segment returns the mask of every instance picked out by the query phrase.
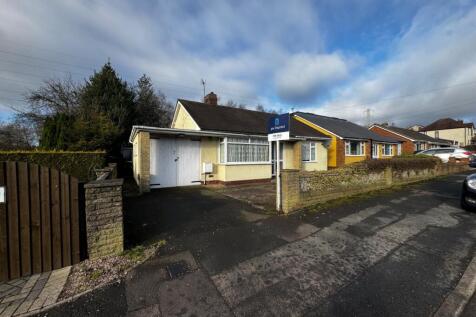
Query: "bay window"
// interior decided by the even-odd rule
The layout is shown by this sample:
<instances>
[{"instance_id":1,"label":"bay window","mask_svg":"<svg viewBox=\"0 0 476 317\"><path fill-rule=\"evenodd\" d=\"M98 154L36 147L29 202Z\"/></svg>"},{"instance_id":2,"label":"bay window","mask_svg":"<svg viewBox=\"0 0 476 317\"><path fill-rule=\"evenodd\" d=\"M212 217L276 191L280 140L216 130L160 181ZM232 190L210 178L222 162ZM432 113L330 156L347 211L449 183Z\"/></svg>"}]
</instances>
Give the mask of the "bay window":
<instances>
[{"instance_id":1,"label":"bay window","mask_svg":"<svg viewBox=\"0 0 476 317\"><path fill-rule=\"evenodd\" d=\"M349 156L361 156L365 155L365 142L357 141L346 141L345 144L345 154Z\"/></svg>"},{"instance_id":2,"label":"bay window","mask_svg":"<svg viewBox=\"0 0 476 317\"><path fill-rule=\"evenodd\" d=\"M316 143L314 142L303 142L301 148L302 161L307 162L315 162L316 160Z\"/></svg>"},{"instance_id":3,"label":"bay window","mask_svg":"<svg viewBox=\"0 0 476 317\"><path fill-rule=\"evenodd\" d=\"M221 139L219 149L220 163L269 163L269 142L265 139L228 137Z\"/></svg>"}]
</instances>

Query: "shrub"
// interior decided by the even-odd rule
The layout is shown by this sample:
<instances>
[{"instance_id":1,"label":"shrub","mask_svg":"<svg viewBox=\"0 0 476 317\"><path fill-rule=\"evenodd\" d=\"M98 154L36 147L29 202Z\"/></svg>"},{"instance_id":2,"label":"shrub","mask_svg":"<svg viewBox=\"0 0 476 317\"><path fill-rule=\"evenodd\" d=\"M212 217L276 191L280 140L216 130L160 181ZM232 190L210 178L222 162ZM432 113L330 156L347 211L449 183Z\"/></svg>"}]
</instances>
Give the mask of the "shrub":
<instances>
[{"instance_id":1,"label":"shrub","mask_svg":"<svg viewBox=\"0 0 476 317\"><path fill-rule=\"evenodd\" d=\"M78 151L0 151L0 161L20 161L37 164L41 166L46 166L51 168L55 168L77 178L81 181L86 181L94 179L94 169L103 167L105 163L105 152L99 151L90 152Z\"/></svg>"},{"instance_id":2,"label":"shrub","mask_svg":"<svg viewBox=\"0 0 476 317\"><path fill-rule=\"evenodd\" d=\"M433 169L441 161L437 158L423 155L417 155L415 156L396 157L391 159L371 160L365 161L361 164L365 166L369 171L373 171L377 172L385 170L387 167L391 167L394 171L414 170Z\"/></svg>"}]
</instances>

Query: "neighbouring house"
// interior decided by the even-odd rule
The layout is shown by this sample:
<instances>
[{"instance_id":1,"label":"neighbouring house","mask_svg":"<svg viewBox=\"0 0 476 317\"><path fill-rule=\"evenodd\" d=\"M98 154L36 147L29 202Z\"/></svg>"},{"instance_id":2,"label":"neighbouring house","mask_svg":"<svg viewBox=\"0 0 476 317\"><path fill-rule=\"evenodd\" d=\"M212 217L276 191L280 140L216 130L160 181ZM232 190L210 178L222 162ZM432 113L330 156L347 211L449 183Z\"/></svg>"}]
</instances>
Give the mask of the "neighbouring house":
<instances>
[{"instance_id":1,"label":"neighbouring house","mask_svg":"<svg viewBox=\"0 0 476 317\"><path fill-rule=\"evenodd\" d=\"M422 128L420 131L421 132L431 137L444 139L453 141L453 144L459 146L466 146L471 144L471 140L475 135L475 130L473 122L465 123L461 120L456 120L449 118L443 118L445 119L440 119Z\"/></svg>"},{"instance_id":2,"label":"neighbouring house","mask_svg":"<svg viewBox=\"0 0 476 317\"><path fill-rule=\"evenodd\" d=\"M429 136L422 133L407 129L394 126L390 126L385 124L374 124L368 128L375 133L384 136L393 138L402 141L402 154L412 154L416 151L420 151L438 147L447 147L451 145L451 141L447 140L437 139Z\"/></svg>"},{"instance_id":3,"label":"neighbouring house","mask_svg":"<svg viewBox=\"0 0 476 317\"><path fill-rule=\"evenodd\" d=\"M133 126L129 141L133 144L133 170L134 176L142 191L147 191L151 188L156 188L216 183L238 183L270 180L274 175L276 168L276 142L269 142L267 136L268 122L275 114L217 105L217 96L211 92L202 102L179 99L176 104L173 120L170 128L163 128L140 126ZM330 142L329 137L291 117L290 122L290 140L280 143L280 167L287 169L299 169L311 171L327 169L327 147Z\"/></svg>"},{"instance_id":4,"label":"neighbouring house","mask_svg":"<svg viewBox=\"0 0 476 317\"><path fill-rule=\"evenodd\" d=\"M295 112L293 115L295 119L332 138L328 150L328 166L331 168L341 167L348 164L370 159L390 158L401 153L401 141L391 137L382 136L371 131L364 127L346 120L342 119L301 112Z\"/></svg>"},{"instance_id":5,"label":"neighbouring house","mask_svg":"<svg viewBox=\"0 0 476 317\"><path fill-rule=\"evenodd\" d=\"M413 125L409 127L408 126L408 130L410 130L418 132L425 126L417 124L416 124L414 125Z\"/></svg>"}]
</instances>

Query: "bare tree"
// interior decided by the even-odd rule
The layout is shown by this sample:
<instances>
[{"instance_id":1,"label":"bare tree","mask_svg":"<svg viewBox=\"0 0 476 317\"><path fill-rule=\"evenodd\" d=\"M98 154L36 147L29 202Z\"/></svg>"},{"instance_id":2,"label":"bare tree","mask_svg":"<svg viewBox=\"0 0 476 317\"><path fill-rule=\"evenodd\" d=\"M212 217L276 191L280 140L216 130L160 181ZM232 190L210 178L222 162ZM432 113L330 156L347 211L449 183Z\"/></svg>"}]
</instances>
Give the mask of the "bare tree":
<instances>
[{"instance_id":1,"label":"bare tree","mask_svg":"<svg viewBox=\"0 0 476 317\"><path fill-rule=\"evenodd\" d=\"M11 122L4 122L0 123L0 150L25 150L33 148L37 144L37 140L34 132L34 128L28 123L30 122L25 122L22 118L17 117Z\"/></svg>"}]
</instances>

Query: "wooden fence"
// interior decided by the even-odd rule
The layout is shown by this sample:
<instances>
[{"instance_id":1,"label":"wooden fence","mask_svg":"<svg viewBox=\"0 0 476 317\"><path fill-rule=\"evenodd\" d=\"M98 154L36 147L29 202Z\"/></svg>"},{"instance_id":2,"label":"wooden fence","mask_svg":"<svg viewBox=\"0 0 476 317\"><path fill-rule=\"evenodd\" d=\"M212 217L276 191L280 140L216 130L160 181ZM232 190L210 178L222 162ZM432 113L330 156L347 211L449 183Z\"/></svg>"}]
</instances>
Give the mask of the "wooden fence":
<instances>
[{"instance_id":1,"label":"wooden fence","mask_svg":"<svg viewBox=\"0 0 476 317\"><path fill-rule=\"evenodd\" d=\"M77 263L81 260L81 238L80 199L80 186L78 179L54 169L24 162L0 162L0 281L11 279L51 270Z\"/></svg>"}]
</instances>

